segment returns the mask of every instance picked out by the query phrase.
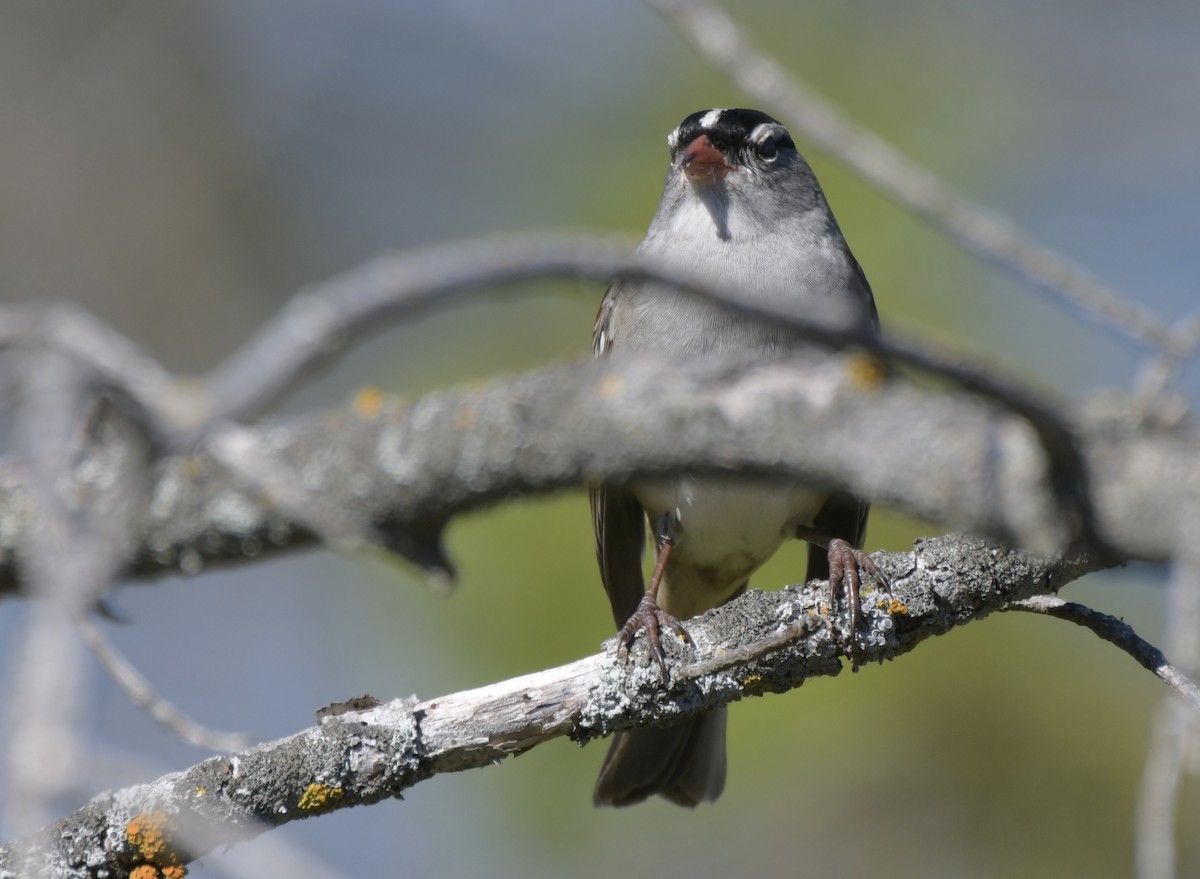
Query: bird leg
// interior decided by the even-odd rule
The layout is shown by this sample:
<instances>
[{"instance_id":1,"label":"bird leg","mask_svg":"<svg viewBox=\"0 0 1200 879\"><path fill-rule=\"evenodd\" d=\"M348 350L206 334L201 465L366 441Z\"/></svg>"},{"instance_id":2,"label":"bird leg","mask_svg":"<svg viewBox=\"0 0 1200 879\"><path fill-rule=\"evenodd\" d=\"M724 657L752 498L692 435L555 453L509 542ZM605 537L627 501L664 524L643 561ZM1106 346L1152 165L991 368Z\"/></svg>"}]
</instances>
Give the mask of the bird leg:
<instances>
[{"instance_id":1,"label":"bird leg","mask_svg":"<svg viewBox=\"0 0 1200 879\"><path fill-rule=\"evenodd\" d=\"M617 636L618 656L627 657L629 647L639 629L645 629L649 651L661 669L664 681L668 678L664 652L661 642L660 629L666 627L689 645L693 644L691 637L677 619L658 605L657 598L661 582L669 559L676 535L677 520L671 514L665 514L656 521L655 533L657 549L656 562L648 588L634 612L624 625Z\"/></svg>"},{"instance_id":2,"label":"bird leg","mask_svg":"<svg viewBox=\"0 0 1200 879\"><path fill-rule=\"evenodd\" d=\"M825 550L829 559L830 612L836 611L839 593L845 591L849 604L849 624L851 650L856 646L858 626L861 618L860 569L886 589L888 581L867 554L862 550L854 547L844 539L828 536L816 531L810 526L800 524L793 527L796 537Z\"/></svg>"}]
</instances>

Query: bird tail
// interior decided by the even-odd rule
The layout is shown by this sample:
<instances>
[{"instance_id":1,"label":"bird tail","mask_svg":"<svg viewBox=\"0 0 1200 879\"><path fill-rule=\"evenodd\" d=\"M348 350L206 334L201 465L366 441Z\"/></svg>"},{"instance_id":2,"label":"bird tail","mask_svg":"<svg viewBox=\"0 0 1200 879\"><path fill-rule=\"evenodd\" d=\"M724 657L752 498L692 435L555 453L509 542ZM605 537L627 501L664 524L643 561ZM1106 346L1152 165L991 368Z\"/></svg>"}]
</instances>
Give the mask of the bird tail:
<instances>
[{"instance_id":1,"label":"bird tail","mask_svg":"<svg viewBox=\"0 0 1200 879\"><path fill-rule=\"evenodd\" d=\"M594 793L594 805L619 807L639 803L655 793L678 805L691 808L703 801L715 801L723 791L726 777L726 761L725 748L727 713L724 707L668 727L647 727L616 733L601 770Z\"/></svg>"}]
</instances>

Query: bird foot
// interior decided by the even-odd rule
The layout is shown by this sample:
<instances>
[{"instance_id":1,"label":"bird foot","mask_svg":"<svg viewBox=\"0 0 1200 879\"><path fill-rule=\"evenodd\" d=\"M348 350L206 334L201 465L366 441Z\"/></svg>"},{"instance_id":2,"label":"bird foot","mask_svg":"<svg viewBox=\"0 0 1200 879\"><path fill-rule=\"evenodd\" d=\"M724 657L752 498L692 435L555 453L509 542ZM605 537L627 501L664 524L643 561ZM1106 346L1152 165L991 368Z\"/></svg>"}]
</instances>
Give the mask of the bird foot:
<instances>
[{"instance_id":1,"label":"bird foot","mask_svg":"<svg viewBox=\"0 0 1200 879\"><path fill-rule=\"evenodd\" d=\"M844 592L849 602L849 649L852 659L859 647L858 632L861 619L860 570L872 579L882 588L887 588L889 584L886 578L866 553L840 538L831 538L828 543L827 551L829 562L830 603L831 611L836 611L838 596Z\"/></svg>"},{"instance_id":2,"label":"bird foot","mask_svg":"<svg viewBox=\"0 0 1200 879\"><path fill-rule=\"evenodd\" d=\"M624 625L617 637L617 652L619 657L625 658L638 630L645 630L649 652L660 667L664 682L669 678L665 660L665 654L661 641L661 629L666 628L690 646L695 646L692 638L676 617L659 607L652 591L647 591L640 601L635 611Z\"/></svg>"}]
</instances>

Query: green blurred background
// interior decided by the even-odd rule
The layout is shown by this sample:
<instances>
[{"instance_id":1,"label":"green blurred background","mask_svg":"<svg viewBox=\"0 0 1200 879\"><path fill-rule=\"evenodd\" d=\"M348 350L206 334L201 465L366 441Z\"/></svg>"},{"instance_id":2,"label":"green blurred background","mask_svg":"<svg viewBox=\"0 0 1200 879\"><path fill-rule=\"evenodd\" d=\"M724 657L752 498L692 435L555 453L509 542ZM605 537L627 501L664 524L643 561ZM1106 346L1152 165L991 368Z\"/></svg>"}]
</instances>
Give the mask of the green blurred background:
<instances>
[{"instance_id":1,"label":"green blurred background","mask_svg":"<svg viewBox=\"0 0 1200 879\"><path fill-rule=\"evenodd\" d=\"M639 237L659 198L668 131L691 110L749 102L637 3L470 0L425 4L363 0L223 0L183 2L8 2L0 7L0 300L75 300L137 339L176 370L202 371L219 362L300 288L384 250L499 231L569 227L619 229ZM271 846L284 839L341 875L522 876L1128 876L1134 806L1148 728L1162 687L1124 655L1065 623L1014 615L969 626L894 662L738 705L731 715L729 788L718 804L688 813L656 802L621 812L592 810L590 791L604 746L554 742L492 769L424 782L407 799L294 824L204 860L191 875L271 874ZM1200 184L1195 151L1200 133L1200 5L1176 2L877 0L769 1L731 8L755 39L867 126L1158 313L1174 319L1194 311ZM409 569L320 553L121 591L116 606L132 621L110 633L169 698L207 724L273 738L310 724L316 707L359 693L434 696L568 661L595 650L613 628L595 567L585 496L522 499L454 522L447 541L462 575L452 596L433 594ZM1065 395L1131 384L1144 353L1073 313L979 266L821 154L808 151L842 226L874 286L884 325L972 350ZM381 334L290 401L290 411L339 402L367 382L404 395L586 354L600 288L563 282L478 299ZM164 734L96 671L88 731L97 759L67 811L95 791L189 765L203 756ZM1080 581L1068 595L1128 619L1151 639L1161 634L1161 571L1137 567ZM875 510L867 546L899 550L940 528ZM1193 782L1180 821L1181 875L1200 874L1199 799ZM796 580L804 550L791 546L755 579L765 589ZM0 638L8 645L25 609L13 601L0 606ZM1187 370L1180 387L1195 399L1197 370ZM0 698L14 672L3 653Z\"/></svg>"}]
</instances>

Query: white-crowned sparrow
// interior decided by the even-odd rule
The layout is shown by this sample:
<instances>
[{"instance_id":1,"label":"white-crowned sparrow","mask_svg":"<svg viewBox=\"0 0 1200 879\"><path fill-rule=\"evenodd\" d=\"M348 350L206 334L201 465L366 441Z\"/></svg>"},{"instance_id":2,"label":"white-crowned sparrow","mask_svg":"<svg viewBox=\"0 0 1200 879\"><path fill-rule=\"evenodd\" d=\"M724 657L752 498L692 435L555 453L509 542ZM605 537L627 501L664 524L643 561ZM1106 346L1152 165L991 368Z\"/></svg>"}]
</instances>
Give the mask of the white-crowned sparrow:
<instances>
[{"instance_id":1,"label":"white-crowned sparrow","mask_svg":"<svg viewBox=\"0 0 1200 879\"><path fill-rule=\"evenodd\" d=\"M663 197L639 251L681 267L751 302L857 321L870 329L878 326L872 292L829 209L820 186L783 126L762 112L745 109L716 109L690 114L669 136L670 162ZM663 665L659 629L664 626L687 639L679 621L726 602L746 588L749 576L790 537L809 541L808 579L830 577L834 596L845 588L851 610L851 650L858 616L858 569L879 574L861 550L869 506L864 500L812 489L786 479L684 476L593 488L591 498L598 561L625 652L637 631L645 628L652 655ZM784 358L806 345L789 327L652 283L619 280L607 290L594 329L594 350L597 357L659 357L671 362L700 359L751 361ZM620 806L639 802L655 793L687 807L718 797L725 783L725 713L723 709L665 728L643 728L616 734L593 795L597 804ZM648 591L641 573L648 520L659 551Z\"/></svg>"}]
</instances>

